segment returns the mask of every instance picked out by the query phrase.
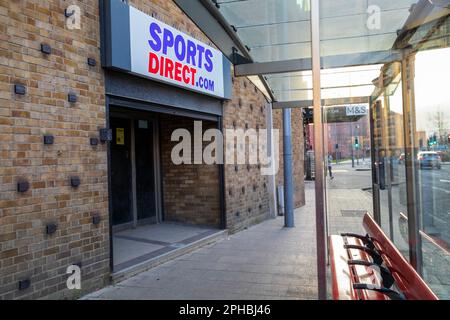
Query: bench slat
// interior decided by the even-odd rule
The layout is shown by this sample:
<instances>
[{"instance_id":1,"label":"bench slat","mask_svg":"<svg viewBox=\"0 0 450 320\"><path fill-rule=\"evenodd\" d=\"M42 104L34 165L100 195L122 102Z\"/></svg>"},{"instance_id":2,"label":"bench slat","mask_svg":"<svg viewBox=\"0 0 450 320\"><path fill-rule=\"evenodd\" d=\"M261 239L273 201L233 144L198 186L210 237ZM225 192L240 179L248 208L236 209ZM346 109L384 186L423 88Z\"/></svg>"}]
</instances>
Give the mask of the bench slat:
<instances>
[{"instance_id":1,"label":"bench slat","mask_svg":"<svg viewBox=\"0 0 450 320\"><path fill-rule=\"evenodd\" d=\"M353 260L359 260L370 261L369 255L364 251L353 249L348 250L344 248L344 238L336 235L329 236L329 244L330 260L332 284L332 295L334 300L386 300L386 296L378 292L367 290L353 290L352 283L362 283L373 284L379 286L381 282L380 278L372 268L364 266L348 266L349 254ZM363 245L361 240L355 238L347 237L347 244Z\"/></svg>"},{"instance_id":2,"label":"bench slat","mask_svg":"<svg viewBox=\"0 0 450 320\"><path fill-rule=\"evenodd\" d=\"M386 265L392 273L400 290L404 293L407 299L416 300L438 300L438 298L424 281L381 229L369 213L364 216L363 225L368 233L375 241L375 246L380 250Z\"/></svg>"}]
</instances>

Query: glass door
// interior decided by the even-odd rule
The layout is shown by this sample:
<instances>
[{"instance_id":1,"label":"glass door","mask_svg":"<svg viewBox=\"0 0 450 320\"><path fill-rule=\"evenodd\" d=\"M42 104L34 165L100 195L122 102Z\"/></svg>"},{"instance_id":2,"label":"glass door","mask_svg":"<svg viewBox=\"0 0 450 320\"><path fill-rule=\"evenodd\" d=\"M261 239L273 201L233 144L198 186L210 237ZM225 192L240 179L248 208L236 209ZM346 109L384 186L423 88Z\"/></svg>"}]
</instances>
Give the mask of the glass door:
<instances>
[{"instance_id":1,"label":"glass door","mask_svg":"<svg viewBox=\"0 0 450 320\"><path fill-rule=\"evenodd\" d=\"M112 131L113 138L110 144L111 180L112 221L113 226L129 224L133 222L133 210L132 163L132 144L130 120L121 118L110 118L110 127Z\"/></svg>"},{"instance_id":2,"label":"glass door","mask_svg":"<svg viewBox=\"0 0 450 320\"><path fill-rule=\"evenodd\" d=\"M140 225L158 222L158 177L157 173L159 172L156 149L158 141L156 126L156 121L152 118L141 113L133 115L113 112L114 116L110 118L110 125L113 135L113 139L110 145L111 155L111 188L112 210L112 222L115 230L118 231Z\"/></svg>"},{"instance_id":3,"label":"glass door","mask_svg":"<svg viewBox=\"0 0 450 320\"><path fill-rule=\"evenodd\" d=\"M136 181L136 206L138 223L156 223L157 221L155 177L154 144L154 125L152 120L146 119L141 119L139 120L134 120L135 159Z\"/></svg>"}]
</instances>

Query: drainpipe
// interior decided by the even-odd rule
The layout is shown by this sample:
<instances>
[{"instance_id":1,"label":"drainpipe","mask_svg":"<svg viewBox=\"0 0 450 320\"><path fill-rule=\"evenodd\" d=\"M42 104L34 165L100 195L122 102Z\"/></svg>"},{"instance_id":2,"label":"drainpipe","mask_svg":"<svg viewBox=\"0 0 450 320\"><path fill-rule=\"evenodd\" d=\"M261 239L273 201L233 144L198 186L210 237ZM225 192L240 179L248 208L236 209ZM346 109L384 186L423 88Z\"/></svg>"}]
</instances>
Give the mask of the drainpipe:
<instances>
[{"instance_id":1,"label":"drainpipe","mask_svg":"<svg viewBox=\"0 0 450 320\"><path fill-rule=\"evenodd\" d=\"M285 213L285 227L290 228L294 227L294 211L293 190L292 157L291 125L291 109L286 107L283 111L283 149L284 153L283 157L284 161L284 191Z\"/></svg>"}]
</instances>

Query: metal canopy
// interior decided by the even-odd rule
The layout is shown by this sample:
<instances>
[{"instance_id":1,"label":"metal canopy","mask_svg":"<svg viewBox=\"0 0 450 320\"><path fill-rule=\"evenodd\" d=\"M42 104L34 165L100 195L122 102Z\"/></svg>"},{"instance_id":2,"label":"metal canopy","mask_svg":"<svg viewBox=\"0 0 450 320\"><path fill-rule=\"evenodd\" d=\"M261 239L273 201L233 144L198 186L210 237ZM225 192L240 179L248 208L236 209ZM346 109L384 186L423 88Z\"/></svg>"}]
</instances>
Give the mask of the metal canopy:
<instances>
[{"instance_id":1,"label":"metal canopy","mask_svg":"<svg viewBox=\"0 0 450 320\"><path fill-rule=\"evenodd\" d=\"M369 102L370 97L366 96L360 97L345 98L327 99L322 99L321 102L322 105L335 106L340 105L363 104ZM313 106L313 100L302 100L300 101L278 102L273 102L273 109L296 108L307 108Z\"/></svg>"},{"instance_id":2,"label":"metal canopy","mask_svg":"<svg viewBox=\"0 0 450 320\"><path fill-rule=\"evenodd\" d=\"M402 52L399 50L388 50L384 51L379 51L364 53L349 54L323 57L321 59L321 64L322 68L337 68L351 66L356 66L387 63L401 60L402 56ZM263 75L281 73L300 71L306 71L311 70L311 58L306 58L304 59L296 59L290 60L259 63L252 63L236 65L235 68L235 76Z\"/></svg>"}]
</instances>

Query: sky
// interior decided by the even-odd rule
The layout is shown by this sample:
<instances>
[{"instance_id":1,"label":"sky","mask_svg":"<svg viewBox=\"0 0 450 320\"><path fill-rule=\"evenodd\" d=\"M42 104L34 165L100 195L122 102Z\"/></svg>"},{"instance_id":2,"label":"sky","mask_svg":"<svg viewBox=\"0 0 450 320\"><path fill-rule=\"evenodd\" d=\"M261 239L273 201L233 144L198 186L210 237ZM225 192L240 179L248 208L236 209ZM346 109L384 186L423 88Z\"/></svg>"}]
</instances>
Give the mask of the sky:
<instances>
[{"instance_id":1,"label":"sky","mask_svg":"<svg viewBox=\"0 0 450 320\"><path fill-rule=\"evenodd\" d=\"M431 115L439 110L443 111L444 116L448 129L450 129L450 48L444 48L419 52L416 56L415 91L416 105L416 122L417 130L425 130L429 134L433 132L435 127L429 119Z\"/></svg>"}]
</instances>

